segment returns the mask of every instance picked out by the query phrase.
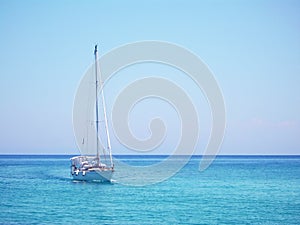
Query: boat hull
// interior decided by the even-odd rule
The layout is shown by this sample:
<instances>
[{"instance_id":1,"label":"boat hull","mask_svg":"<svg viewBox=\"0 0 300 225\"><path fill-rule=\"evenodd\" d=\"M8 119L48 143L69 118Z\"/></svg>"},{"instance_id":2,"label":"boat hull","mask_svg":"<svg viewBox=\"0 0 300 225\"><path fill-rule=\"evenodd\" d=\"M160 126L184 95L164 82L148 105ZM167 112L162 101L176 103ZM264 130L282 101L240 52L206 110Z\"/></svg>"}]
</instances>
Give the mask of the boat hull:
<instances>
[{"instance_id":1,"label":"boat hull","mask_svg":"<svg viewBox=\"0 0 300 225\"><path fill-rule=\"evenodd\" d=\"M98 170L92 169L94 170L79 171L75 171L71 174L73 178L73 180L82 181L90 181L107 182L111 182L112 178L113 171L111 170Z\"/></svg>"}]
</instances>

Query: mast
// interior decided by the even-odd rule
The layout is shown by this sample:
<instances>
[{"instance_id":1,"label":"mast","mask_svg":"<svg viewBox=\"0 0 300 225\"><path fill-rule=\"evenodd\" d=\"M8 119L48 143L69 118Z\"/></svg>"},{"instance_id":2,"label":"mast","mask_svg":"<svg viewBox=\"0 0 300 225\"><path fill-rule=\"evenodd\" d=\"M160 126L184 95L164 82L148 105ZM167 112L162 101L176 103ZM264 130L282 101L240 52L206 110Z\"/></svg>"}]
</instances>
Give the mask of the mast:
<instances>
[{"instance_id":1,"label":"mast","mask_svg":"<svg viewBox=\"0 0 300 225\"><path fill-rule=\"evenodd\" d=\"M96 143L97 157L98 165L100 165L100 161L99 146L98 134L99 132L99 127L98 110L98 76L97 59L97 45L95 45L94 53L95 59L95 81L96 89L95 87L96 101Z\"/></svg>"},{"instance_id":2,"label":"mast","mask_svg":"<svg viewBox=\"0 0 300 225\"><path fill-rule=\"evenodd\" d=\"M110 159L110 163L113 168L112 154L111 150L111 146L110 137L108 129L108 122L107 118L106 107L104 95L103 84L101 73L100 66L99 69L99 75L100 87L102 99L102 104L104 116L105 125L105 129L107 140L107 148L109 152Z\"/></svg>"}]
</instances>

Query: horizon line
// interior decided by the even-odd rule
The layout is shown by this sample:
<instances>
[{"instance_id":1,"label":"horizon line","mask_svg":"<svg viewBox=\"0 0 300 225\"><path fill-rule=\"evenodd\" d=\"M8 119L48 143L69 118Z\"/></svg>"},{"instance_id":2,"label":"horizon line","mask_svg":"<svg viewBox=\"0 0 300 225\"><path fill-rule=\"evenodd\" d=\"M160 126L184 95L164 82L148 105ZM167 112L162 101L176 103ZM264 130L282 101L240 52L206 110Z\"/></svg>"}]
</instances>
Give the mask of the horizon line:
<instances>
[{"instance_id":1,"label":"horizon line","mask_svg":"<svg viewBox=\"0 0 300 225\"><path fill-rule=\"evenodd\" d=\"M173 155L173 156L202 156L211 156L215 157L222 156L300 156L300 154L227 154L209 155L199 155L201 154L186 155L180 154L182 155L177 154L179 155ZM77 156L81 154L38 154L26 153L22 154L18 153L11 153L7 154L7 153L2 154L1 152L0 156ZM112 156L172 156L172 155L173 154L116 154Z\"/></svg>"}]
</instances>

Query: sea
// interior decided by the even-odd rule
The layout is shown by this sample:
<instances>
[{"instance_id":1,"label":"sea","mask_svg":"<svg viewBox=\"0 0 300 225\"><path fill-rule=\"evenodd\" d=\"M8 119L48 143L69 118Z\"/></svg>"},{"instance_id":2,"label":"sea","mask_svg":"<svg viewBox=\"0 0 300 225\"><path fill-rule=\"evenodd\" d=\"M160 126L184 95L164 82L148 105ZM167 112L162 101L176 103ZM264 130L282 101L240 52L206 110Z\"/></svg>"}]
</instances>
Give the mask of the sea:
<instances>
[{"instance_id":1,"label":"sea","mask_svg":"<svg viewBox=\"0 0 300 225\"><path fill-rule=\"evenodd\" d=\"M160 181L144 185L133 185L124 183L116 165L113 183L85 182L77 182L72 180L70 174L70 156L62 155L0 155L0 224L300 224L300 156L218 156L210 166L205 171L199 171L199 162L202 156L193 156L184 167L173 175ZM118 156L117 158L128 165L145 167L153 165L165 160L165 156ZM127 167L126 175L131 176L130 167ZM132 177L132 179L139 179L139 177Z\"/></svg>"}]
</instances>

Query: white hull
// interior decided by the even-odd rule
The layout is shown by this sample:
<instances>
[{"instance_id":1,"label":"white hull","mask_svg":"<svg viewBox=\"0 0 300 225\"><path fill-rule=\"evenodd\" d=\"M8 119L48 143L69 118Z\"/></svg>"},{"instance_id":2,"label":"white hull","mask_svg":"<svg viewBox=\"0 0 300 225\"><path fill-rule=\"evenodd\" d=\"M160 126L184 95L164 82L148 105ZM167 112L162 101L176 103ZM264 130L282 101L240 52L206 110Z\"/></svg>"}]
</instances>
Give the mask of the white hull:
<instances>
[{"instance_id":1,"label":"white hull","mask_svg":"<svg viewBox=\"0 0 300 225\"><path fill-rule=\"evenodd\" d=\"M110 169L104 169L106 170L96 168L95 169L91 169L84 171L76 171L72 172L72 174L73 180L84 181L92 181L107 182L111 182L113 171Z\"/></svg>"},{"instance_id":2,"label":"white hull","mask_svg":"<svg viewBox=\"0 0 300 225\"><path fill-rule=\"evenodd\" d=\"M71 174L74 180L83 181L94 181L107 182L111 182L112 176L112 175L114 171L113 167L109 167L102 163L99 163L99 161L97 158L88 156L78 156L71 158Z\"/></svg>"}]
</instances>

